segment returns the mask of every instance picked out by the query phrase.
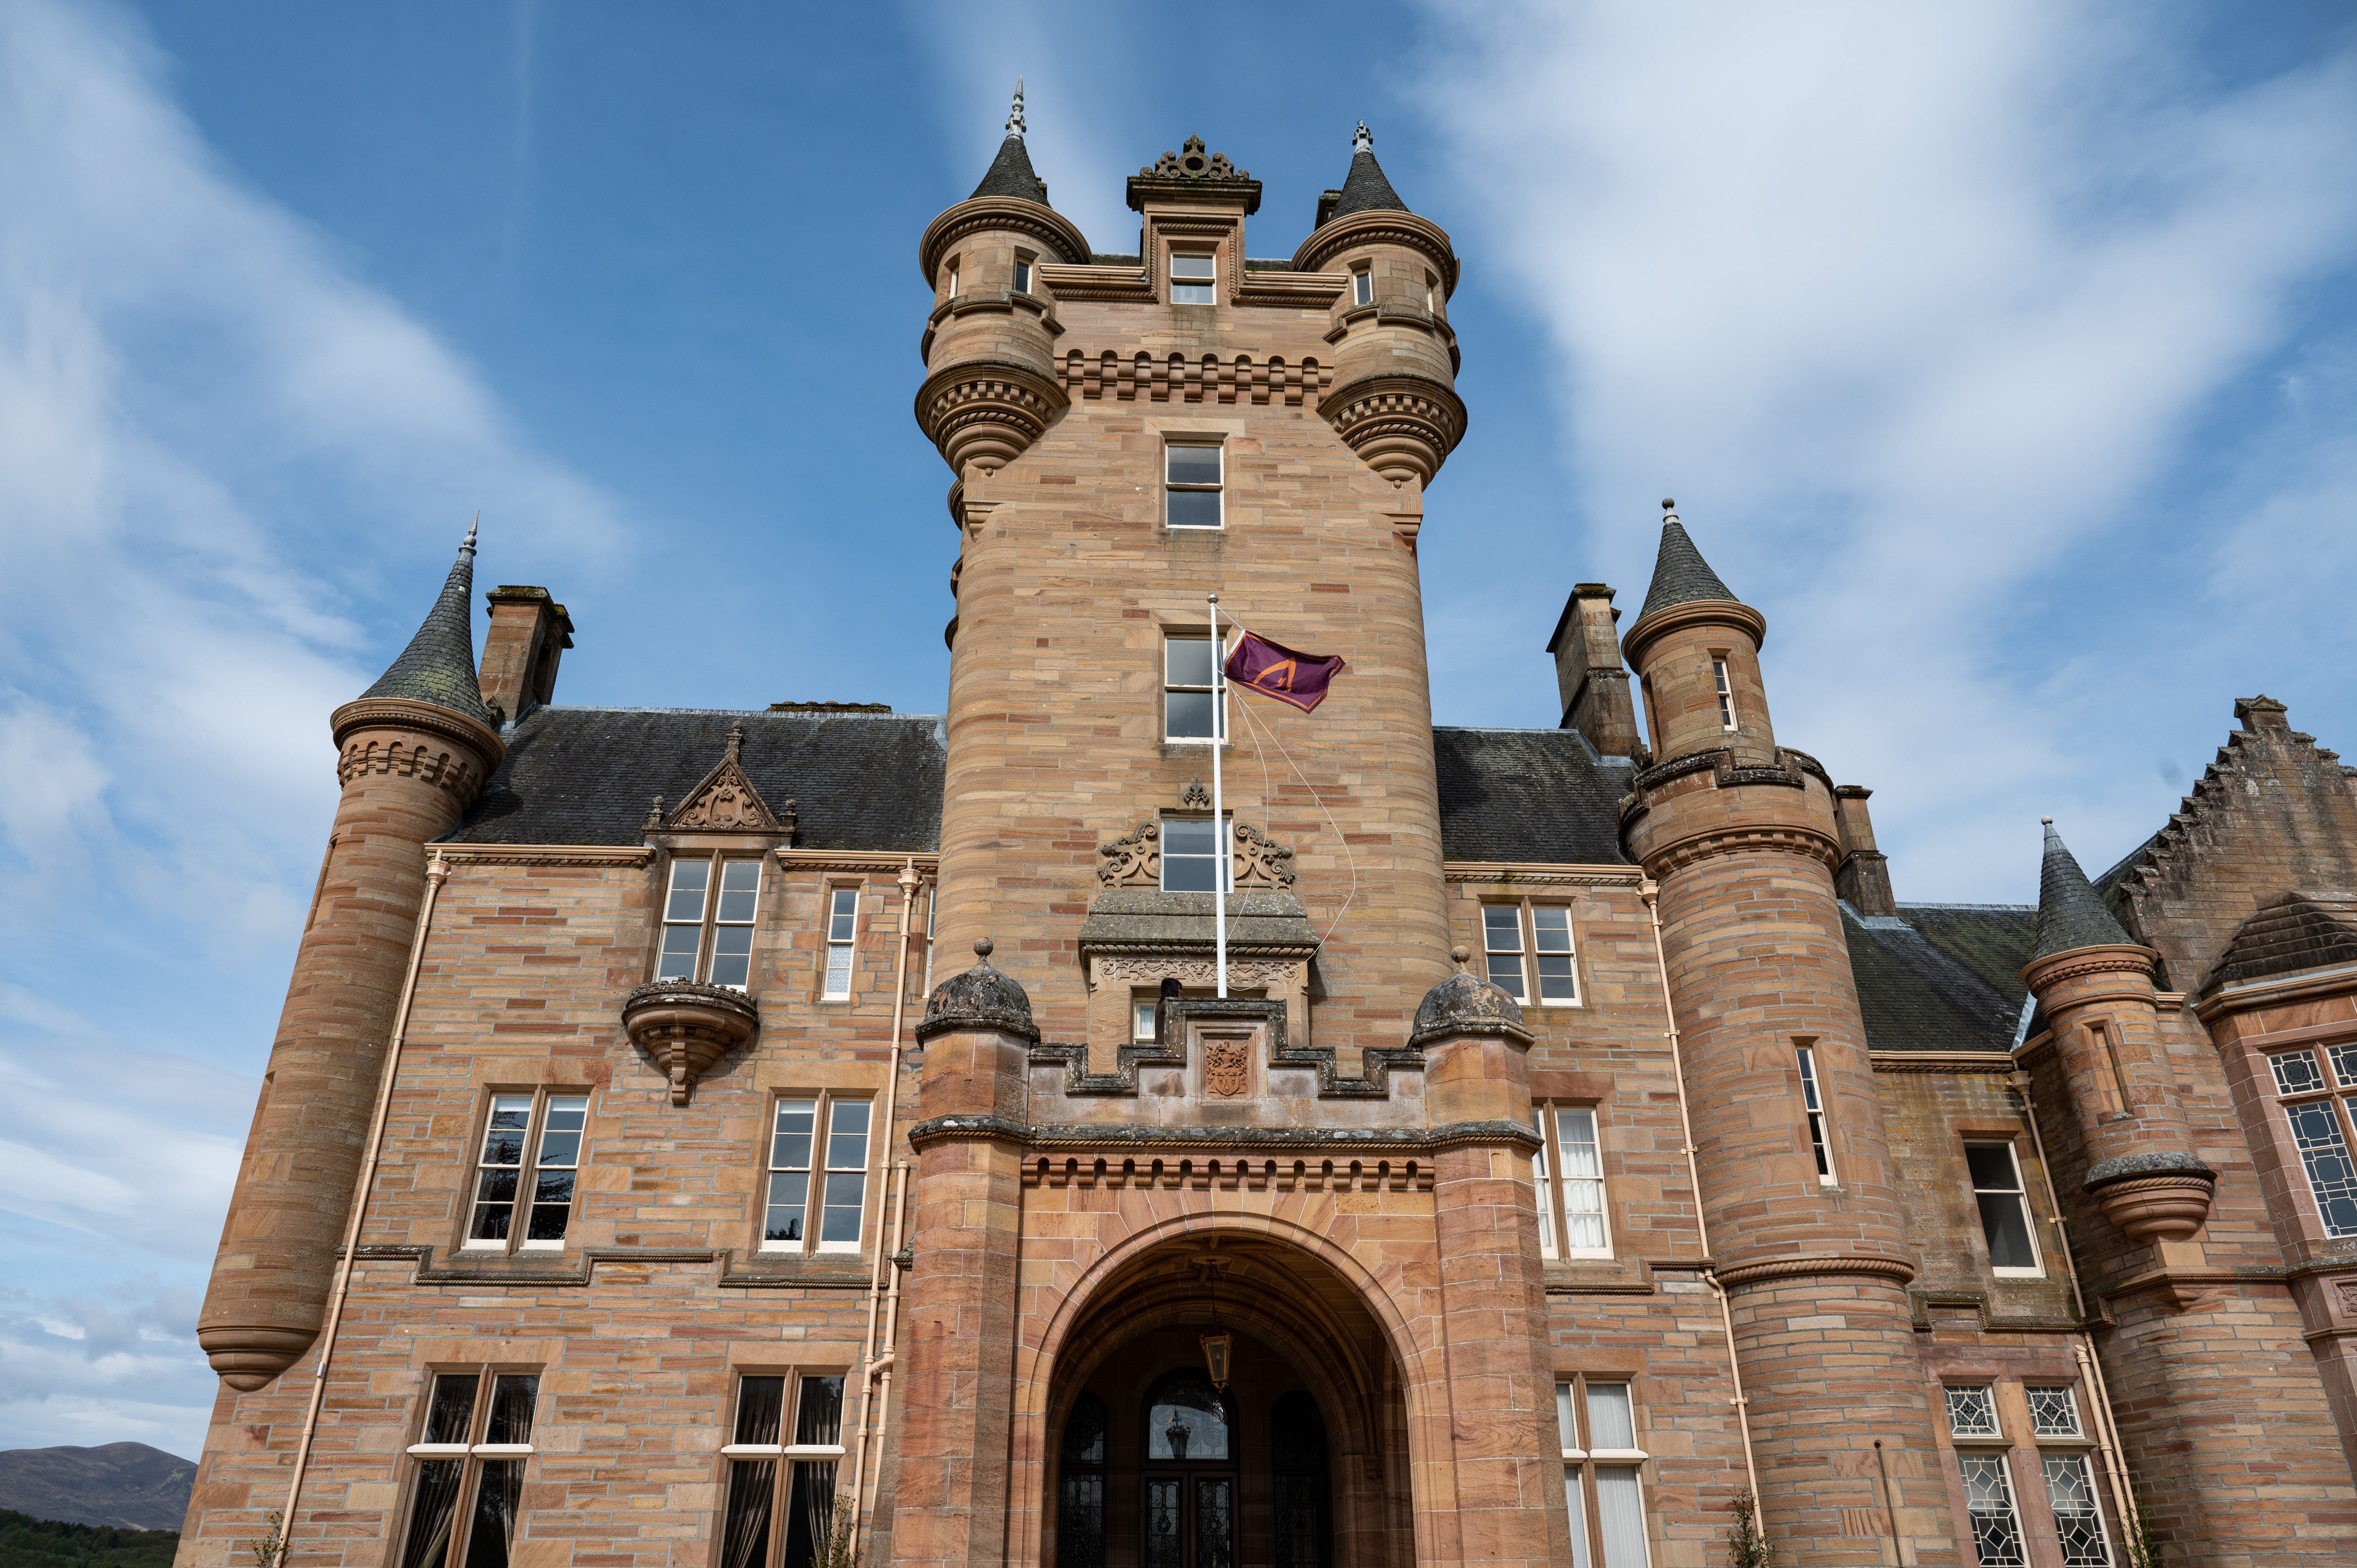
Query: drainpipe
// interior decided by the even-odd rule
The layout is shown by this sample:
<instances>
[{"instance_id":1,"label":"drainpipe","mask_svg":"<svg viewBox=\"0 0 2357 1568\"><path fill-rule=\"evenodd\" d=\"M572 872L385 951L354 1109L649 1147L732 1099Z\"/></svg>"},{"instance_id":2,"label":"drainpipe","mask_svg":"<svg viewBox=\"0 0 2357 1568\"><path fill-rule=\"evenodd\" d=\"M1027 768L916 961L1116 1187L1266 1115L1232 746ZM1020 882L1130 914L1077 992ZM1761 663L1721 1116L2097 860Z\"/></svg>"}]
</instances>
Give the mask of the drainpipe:
<instances>
[{"instance_id":1,"label":"drainpipe","mask_svg":"<svg viewBox=\"0 0 2357 1568\"><path fill-rule=\"evenodd\" d=\"M2008 1085L2018 1092L2039 1162L2057 1240L2072 1286L2081 1329L2072 1343L2073 1355L2096 1393L2094 1414L2098 1446L2103 1455L2115 1504L2115 1516L2122 1521L2123 1531L2132 1534L2139 1529L2140 1520L2120 1447L2111 1397L2091 1335L2083 1326L2089 1316L2068 1235L2066 1218L2054 1186L2031 1093L2033 1079L2029 1071L2018 1069L2008 1076Z\"/></svg>"},{"instance_id":2,"label":"drainpipe","mask_svg":"<svg viewBox=\"0 0 2357 1568\"><path fill-rule=\"evenodd\" d=\"M1682 1060L1681 1039L1667 977L1662 923L1658 909L1659 884L1644 877L1637 889L1648 910L1664 1005L1665 1027L1676 1082L1684 1147L1695 1208L1698 1242L1706 1261L1711 1255ZM1757 1508L1761 1502L1756 1463L1727 1295L1707 1262L1701 1275L1717 1301L1729 1363L1733 1394L1730 1402L1738 1414L1750 1492Z\"/></svg>"},{"instance_id":3,"label":"drainpipe","mask_svg":"<svg viewBox=\"0 0 2357 1568\"><path fill-rule=\"evenodd\" d=\"M884 1273L888 1260L882 1244L880 1189L877 1250L867 1296L866 1334L861 1363L862 1376L855 1426L856 1448L851 1483L852 1514L850 1542L856 1551L866 1501L865 1477L867 1458L871 1399L880 1367L888 1384L890 1350L879 1360L876 1353L879 1311L885 1292ZM889 1073L881 1122L881 1135L876 1145L880 1152L889 1149L893 1137L897 1087L900 1072L909 946L915 936L914 913L920 881L910 857L897 879L901 891L900 929L892 1022ZM892 1285L897 1294L897 1270Z\"/></svg>"},{"instance_id":4,"label":"drainpipe","mask_svg":"<svg viewBox=\"0 0 2357 1568\"><path fill-rule=\"evenodd\" d=\"M375 1174L423 952L439 890L449 870L438 848L426 868L427 887L414 929L413 944L381 1079L364 1161L355 1187L335 1285L277 1539L274 1568L285 1568L291 1548L291 1534L296 1517L296 1507L323 1403L327 1378L350 1284L366 1204Z\"/></svg>"}]
</instances>

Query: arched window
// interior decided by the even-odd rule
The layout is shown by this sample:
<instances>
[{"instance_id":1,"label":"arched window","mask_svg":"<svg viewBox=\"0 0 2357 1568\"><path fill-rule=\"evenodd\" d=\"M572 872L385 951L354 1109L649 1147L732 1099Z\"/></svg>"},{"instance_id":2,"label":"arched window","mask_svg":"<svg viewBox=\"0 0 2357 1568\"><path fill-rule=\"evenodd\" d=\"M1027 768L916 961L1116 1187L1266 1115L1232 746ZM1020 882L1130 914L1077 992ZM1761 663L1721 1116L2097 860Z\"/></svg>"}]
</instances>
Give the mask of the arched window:
<instances>
[{"instance_id":1,"label":"arched window","mask_svg":"<svg viewBox=\"0 0 2357 1568\"><path fill-rule=\"evenodd\" d=\"M1279 1397L1273 1407L1271 1422L1271 1456L1275 1506L1275 1568L1325 1568L1329 1560L1329 1518L1327 1438L1322 1418L1312 1396L1297 1391Z\"/></svg>"},{"instance_id":2,"label":"arched window","mask_svg":"<svg viewBox=\"0 0 2357 1568\"><path fill-rule=\"evenodd\" d=\"M1057 1535L1057 1568L1103 1568L1107 1411L1098 1396L1085 1391L1080 1394L1066 1420L1061 1445Z\"/></svg>"}]
</instances>

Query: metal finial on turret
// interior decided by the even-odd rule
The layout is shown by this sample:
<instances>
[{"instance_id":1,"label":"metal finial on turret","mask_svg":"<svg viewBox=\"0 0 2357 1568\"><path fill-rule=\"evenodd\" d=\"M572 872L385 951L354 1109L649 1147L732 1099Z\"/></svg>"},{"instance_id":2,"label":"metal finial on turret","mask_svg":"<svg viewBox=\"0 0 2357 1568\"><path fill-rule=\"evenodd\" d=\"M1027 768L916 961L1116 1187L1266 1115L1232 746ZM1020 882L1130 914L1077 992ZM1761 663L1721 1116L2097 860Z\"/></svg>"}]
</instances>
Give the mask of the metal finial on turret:
<instances>
[{"instance_id":1,"label":"metal finial on turret","mask_svg":"<svg viewBox=\"0 0 2357 1568\"><path fill-rule=\"evenodd\" d=\"M1006 132L1008 136L1019 139L1024 137L1027 130L1024 103L1025 97L1023 79L1019 76L1014 94L1010 113L1006 124Z\"/></svg>"},{"instance_id":2,"label":"metal finial on turret","mask_svg":"<svg viewBox=\"0 0 2357 1568\"><path fill-rule=\"evenodd\" d=\"M1353 143L1353 153L1372 153L1372 136L1366 123L1362 120L1357 124Z\"/></svg>"},{"instance_id":3,"label":"metal finial on turret","mask_svg":"<svg viewBox=\"0 0 2357 1568\"><path fill-rule=\"evenodd\" d=\"M460 547L461 551L470 555L476 552L479 513L479 510L470 521L469 527Z\"/></svg>"}]
</instances>

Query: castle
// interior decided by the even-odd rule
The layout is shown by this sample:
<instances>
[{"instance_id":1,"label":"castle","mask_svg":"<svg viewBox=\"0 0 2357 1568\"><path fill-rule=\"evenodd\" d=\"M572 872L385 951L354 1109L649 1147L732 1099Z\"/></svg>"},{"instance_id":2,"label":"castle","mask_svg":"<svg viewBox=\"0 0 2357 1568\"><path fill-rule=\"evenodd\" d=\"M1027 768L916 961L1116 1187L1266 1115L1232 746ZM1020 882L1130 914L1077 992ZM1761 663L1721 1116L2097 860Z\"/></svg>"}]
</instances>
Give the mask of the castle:
<instances>
[{"instance_id":1,"label":"castle","mask_svg":"<svg viewBox=\"0 0 2357 1568\"><path fill-rule=\"evenodd\" d=\"M198 1332L221 1383L179 1561L430 1568L1691 1568L1725 1562L1745 1495L1779 1564L2130 1564L2148 1538L2170 1563L2309 1563L2357 1555L2357 800L2351 770L2256 697L2182 809L2126 862L2091 881L2049 826L2035 908L1900 905L1859 789L1778 737L1758 655L1770 618L1718 578L1674 514L1633 620L1602 584L1575 585L1553 639L1560 723L1510 730L1433 725L1417 569L1426 492L1463 433L1450 238L1394 191L1364 135L1289 259L1249 255L1262 185L1193 138L1128 181L1135 253L1096 253L1032 170L1018 107L996 162L919 242L929 306L915 418L948 462L957 547L945 717L798 702L748 713L565 706L554 699L572 620L544 587L498 587L475 657L471 535L417 636L378 683L332 714L341 794ZM1347 661L1313 707L1222 681L1241 632Z\"/></svg>"}]
</instances>

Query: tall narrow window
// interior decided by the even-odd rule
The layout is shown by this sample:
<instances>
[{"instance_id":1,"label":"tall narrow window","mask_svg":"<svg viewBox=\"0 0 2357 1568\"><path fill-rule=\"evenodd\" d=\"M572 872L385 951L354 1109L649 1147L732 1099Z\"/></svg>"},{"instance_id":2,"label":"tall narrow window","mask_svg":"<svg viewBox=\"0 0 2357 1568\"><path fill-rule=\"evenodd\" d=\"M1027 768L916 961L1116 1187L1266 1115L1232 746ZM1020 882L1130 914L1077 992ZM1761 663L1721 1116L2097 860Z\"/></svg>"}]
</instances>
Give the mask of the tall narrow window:
<instances>
[{"instance_id":1,"label":"tall narrow window","mask_svg":"<svg viewBox=\"0 0 2357 1568\"><path fill-rule=\"evenodd\" d=\"M2026 1563L2023 1538L2009 1477L2007 1456L2002 1453L1963 1453L1959 1456L1977 1563L1981 1568L2018 1568Z\"/></svg>"},{"instance_id":2,"label":"tall narrow window","mask_svg":"<svg viewBox=\"0 0 2357 1568\"><path fill-rule=\"evenodd\" d=\"M1170 302L1175 305L1211 305L1215 303L1214 282L1214 257L1208 253L1172 252L1170 260Z\"/></svg>"},{"instance_id":3,"label":"tall narrow window","mask_svg":"<svg viewBox=\"0 0 2357 1568\"><path fill-rule=\"evenodd\" d=\"M1352 294L1354 306L1365 306L1372 303L1372 274L1369 267L1362 265L1352 271Z\"/></svg>"},{"instance_id":4,"label":"tall narrow window","mask_svg":"<svg viewBox=\"0 0 2357 1568\"><path fill-rule=\"evenodd\" d=\"M1606 1216L1597 1112L1593 1106L1544 1106L1534 1112L1534 1124L1543 1144L1534 1161L1542 1257L1593 1258L1612 1256Z\"/></svg>"},{"instance_id":5,"label":"tall narrow window","mask_svg":"<svg viewBox=\"0 0 2357 1568\"><path fill-rule=\"evenodd\" d=\"M475 1192L465 1248L470 1251L502 1251L518 1242L528 1250L556 1250L564 1245L575 1197L587 1103L587 1095L503 1093L493 1095L479 1157ZM533 1137L535 1119L539 1123L536 1147Z\"/></svg>"},{"instance_id":6,"label":"tall narrow window","mask_svg":"<svg viewBox=\"0 0 2357 1568\"><path fill-rule=\"evenodd\" d=\"M838 1464L844 1451L842 1437L843 1377L805 1373L796 1378L748 1375L740 1377L733 1441L722 1449L729 1467L719 1557L720 1568L810 1568L828 1539L833 1521ZM795 1411L791 1425L784 1420L790 1386Z\"/></svg>"},{"instance_id":7,"label":"tall narrow window","mask_svg":"<svg viewBox=\"0 0 2357 1568\"><path fill-rule=\"evenodd\" d=\"M1824 1112L1813 1047L1803 1045L1797 1047L1797 1065L1803 1090L1804 1108L1818 1177L1823 1185L1834 1185L1836 1181Z\"/></svg>"},{"instance_id":8,"label":"tall narrow window","mask_svg":"<svg viewBox=\"0 0 2357 1568\"><path fill-rule=\"evenodd\" d=\"M417 1468L398 1568L505 1568L514 1549L525 1466L530 1457L538 1380L535 1373L468 1370L438 1373L432 1380L419 1441L408 1448ZM461 1504L471 1489L472 1502L461 1514Z\"/></svg>"},{"instance_id":9,"label":"tall narrow window","mask_svg":"<svg viewBox=\"0 0 2357 1568\"><path fill-rule=\"evenodd\" d=\"M1212 442L1172 442L1166 446L1166 525L1171 528L1219 529L1223 525L1223 446Z\"/></svg>"},{"instance_id":10,"label":"tall narrow window","mask_svg":"<svg viewBox=\"0 0 2357 1568\"><path fill-rule=\"evenodd\" d=\"M2334 1238L2357 1236L2357 1164L2352 1164L2347 1118L2351 1109L2333 1090L2336 1081L2341 1090L2357 1090L2357 1050L2339 1046L2329 1049L2333 1078L2328 1079L2314 1050L2303 1049L2268 1057L2273 1082L2326 1234Z\"/></svg>"},{"instance_id":11,"label":"tall narrow window","mask_svg":"<svg viewBox=\"0 0 2357 1568\"><path fill-rule=\"evenodd\" d=\"M1548 1153L1545 1107L1535 1107L1533 1112L1534 1130L1539 1137L1540 1148L1533 1155L1534 1182L1541 1256L1546 1260L1559 1256L1555 1219L1557 1201Z\"/></svg>"},{"instance_id":12,"label":"tall narrow window","mask_svg":"<svg viewBox=\"0 0 2357 1568\"><path fill-rule=\"evenodd\" d=\"M1219 826L1208 818L1165 816L1159 822L1161 886L1164 891L1203 892L1232 889L1232 865L1221 851Z\"/></svg>"},{"instance_id":13,"label":"tall narrow window","mask_svg":"<svg viewBox=\"0 0 2357 1568\"><path fill-rule=\"evenodd\" d=\"M1530 908L1539 996L1542 1003L1573 1004L1578 999L1568 909L1561 907L1534 906Z\"/></svg>"},{"instance_id":14,"label":"tall narrow window","mask_svg":"<svg viewBox=\"0 0 2357 1568\"><path fill-rule=\"evenodd\" d=\"M827 1168L819 1240L821 1251L856 1251L859 1249L866 1193L870 1104L865 1100L844 1100L832 1101L827 1150Z\"/></svg>"},{"instance_id":15,"label":"tall narrow window","mask_svg":"<svg viewBox=\"0 0 2357 1568\"><path fill-rule=\"evenodd\" d=\"M842 1000L850 997L856 947L858 889L852 887L837 887L830 889L823 1000Z\"/></svg>"},{"instance_id":16,"label":"tall narrow window","mask_svg":"<svg viewBox=\"0 0 2357 1568\"><path fill-rule=\"evenodd\" d=\"M1217 686L1214 646L1210 637L1171 637L1165 640L1165 737L1173 743L1205 743L1225 739L1224 694Z\"/></svg>"},{"instance_id":17,"label":"tall narrow window","mask_svg":"<svg viewBox=\"0 0 2357 1568\"><path fill-rule=\"evenodd\" d=\"M1521 913L1518 907L1491 905L1482 908L1484 942L1489 980L1518 1002L1525 1000Z\"/></svg>"},{"instance_id":18,"label":"tall narrow window","mask_svg":"<svg viewBox=\"0 0 2357 1568\"><path fill-rule=\"evenodd\" d=\"M770 1146L769 1188L763 1239L763 1250L799 1250L804 1239L818 1106L816 1101L780 1100L775 1108Z\"/></svg>"},{"instance_id":19,"label":"tall narrow window","mask_svg":"<svg viewBox=\"0 0 2357 1568\"><path fill-rule=\"evenodd\" d=\"M2000 1276L2032 1276L2043 1274L2015 1150L2010 1144L1967 1144L1965 1153L1988 1254L1995 1273Z\"/></svg>"},{"instance_id":20,"label":"tall narrow window","mask_svg":"<svg viewBox=\"0 0 2357 1568\"><path fill-rule=\"evenodd\" d=\"M948 262L946 267L945 297L953 298L958 295L960 281L960 258L952 257Z\"/></svg>"},{"instance_id":21,"label":"tall narrow window","mask_svg":"<svg viewBox=\"0 0 2357 1568\"><path fill-rule=\"evenodd\" d=\"M2041 1455L2041 1466L2065 1568L2110 1568L2113 1560L2106 1531L2098 1503L2089 1457L2083 1453Z\"/></svg>"},{"instance_id":22,"label":"tall narrow window","mask_svg":"<svg viewBox=\"0 0 2357 1568\"><path fill-rule=\"evenodd\" d=\"M749 985L754 933L758 917L760 863L753 859L722 860L682 857L673 861L664 903L662 943L654 979L708 983L744 990Z\"/></svg>"},{"instance_id":23,"label":"tall narrow window","mask_svg":"<svg viewBox=\"0 0 2357 1568\"><path fill-rule=\"evenodd\" d=\"M1716 691L1723 730L1732 731L1738 728L1728 668L1724 659L1714 658L1712 663Z\"/></svg>"},{"instance_id":24,"label":"tall narrow window","mask_svg":"<svg viewBox=\"0 0 2357 1568\"><path fill-rule=\"evenodd\" d=\"M1104 1568L1104 1497L1108 1415L1103 1400L1083 1391L1075 1401L1064 1426L1060 1467L1056 1541L1058 1568Z\"/></svg>"},{"instance_id":25,"label":"tall narrow window","mask_svg":"<svg viewBox=\"0 0 2357 1568\"><path fill-rule=\"evenodd\" d=\"M782 1098L775 1103L769 1152L769 1180L760 1250L770 1252L857 1251L862 1240L872 1109L868 1100L826 1097Z\"/></svg>"},{"instance_id":26,"label":"tall narrow window","mask_svg":"<svg viewBox=\"0 0 2357 1568\"><path fill-rule=\"evenodd\" d=\"M2116 1110L2122 1114L2132 1116L2136 1113L2117 1047L2117 1042L2110 1027L2102 1022L2092 1022L2087 1026L2110 1075L2110 1086Z\"/></svg>"},{"instance_id":27,"label":"tall narrow window","mask_svg":"<svg viewBox=\"0 0 2357 1568\"><path fill-rule=\"evenodd\" d=\"M1017 252L1014 270L1014 292L1029 295L1033 289L1033 258L1028 254Z\"/></svg>"},{"instance_id":28,"label":"tall narrow window","mask_svg":"<svg viewBox=\"0 0 2357 1568\"><path fill-rule=\"evenodd\" d=\"M1565 1492L1575 1568L1645 1568L1649 1557L1641 1466L1649 1456L1637 1446L1630 1387L1626 1382L1592 1380L1583 1378L1557 1384L1557 1415L1565 1473Z\"/></svg>"},{"instance_id":29,"label":"tall narrow window","mask_svg":"<svg viewBox=\"0 0 2357 1568\"><path fill-rule=\"evenodd\" d=\"M1270 1455L1275 1494L1275 1568L1325 1568L1329 1560L1330 1516L1329 1484L1329 1449L1324 1423L1315 1400L1307 1392L1294 1391L1279 1397L1272 1410Z\"/></svg>"}]
</instances>

